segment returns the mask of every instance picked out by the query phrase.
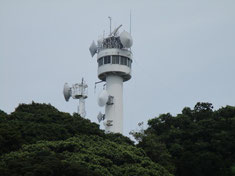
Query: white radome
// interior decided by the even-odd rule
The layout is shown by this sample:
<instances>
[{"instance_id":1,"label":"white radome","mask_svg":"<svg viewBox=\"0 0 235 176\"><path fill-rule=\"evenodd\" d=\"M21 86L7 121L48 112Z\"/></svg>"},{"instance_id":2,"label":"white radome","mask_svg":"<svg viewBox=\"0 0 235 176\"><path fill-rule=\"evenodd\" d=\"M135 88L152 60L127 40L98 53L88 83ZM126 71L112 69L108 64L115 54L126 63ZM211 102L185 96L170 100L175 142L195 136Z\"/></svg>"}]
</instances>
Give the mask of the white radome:
<instances>
[{"instance_id":1,"label":"white radome","mask_svg":"<svg viewBox=\"0 0 235 176\"><path fill-rule=\"evenodd\" d=\"M105 106L108 101L109 96L107 91L105 90L103 90L100 94L98 98L98 105L101 107Z\"/></svg>"},{"instance_id":2,"label":"white radome","mask_svg":"<svg viewBox=\"0 0 235 176\"><path fill-rule=\"evenodd\" d=\"M129 35L131 34L125 31L124 31L120 34L120 38L122 45L126 48L131 48L131 47L133 44L133 40L131 35Z\"/></svg>"}]
</instances>

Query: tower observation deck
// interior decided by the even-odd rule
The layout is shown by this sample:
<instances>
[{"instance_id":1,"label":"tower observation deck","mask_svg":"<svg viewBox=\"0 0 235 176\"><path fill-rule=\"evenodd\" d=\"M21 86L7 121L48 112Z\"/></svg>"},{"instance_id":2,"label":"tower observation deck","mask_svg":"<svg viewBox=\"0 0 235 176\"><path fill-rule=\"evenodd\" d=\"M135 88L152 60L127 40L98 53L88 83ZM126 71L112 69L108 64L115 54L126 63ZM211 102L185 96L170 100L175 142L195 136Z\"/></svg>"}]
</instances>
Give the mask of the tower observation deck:
<instances>
[{"instance_id":1,"label":"tower observation deck","mask_svg":"<svg viewBox=\"0 0 235 176\"><path fill-rule=\"evenodd\" d=\"M100 95L98 99L99 106L105 106L105 114L103 115L100 113L98 116L99 121L104 120L105 131L108 133L112 132L115 133L123 133L123 82L127 81L131 79L132 55L131 48L133 41L131 36L128 32L124 31L119 34L118 31L121 25L107 36L102 38L97 41L97 44L93 41L89 49L92 57L97 53L98 74L98 78L102 81L106 81L106 87Z\"/></svg>"}]
</instances>

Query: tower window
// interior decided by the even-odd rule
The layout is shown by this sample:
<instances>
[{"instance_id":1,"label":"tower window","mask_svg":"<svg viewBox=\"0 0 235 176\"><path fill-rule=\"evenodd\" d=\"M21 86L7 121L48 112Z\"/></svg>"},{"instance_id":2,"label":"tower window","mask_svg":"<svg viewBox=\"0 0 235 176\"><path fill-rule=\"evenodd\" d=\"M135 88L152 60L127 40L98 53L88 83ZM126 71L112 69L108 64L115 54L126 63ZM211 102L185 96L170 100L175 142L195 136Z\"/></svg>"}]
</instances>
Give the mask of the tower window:
<instances>
[{"instance_id":1,"label":"tower window","mask_svg":"<svg viewBox=\"0 0 235 176\"><path fill-rule=\"evenodd\" d=\"M111 62L111 60L110 56L105 56L104 59L104 64L112 63Z\"/></svg>"},{"instance_id":2,"label":"tower window","mask_svg":"<svg viewBox=\"0 0 235 176\"><path fill-rule=\"evenodd\" d=\"M112 58L112 64L119 64L119 56L117 55L113 55Z\"/></svg>"},{"instance_id":3,"label":"tower window","mask_svg":"<svg viewBox=\"0 0 235 176\"><path fill-rule=\"evenodd\" d=\"M104 65L103 64L103 57L99 59L98 62L98 66Z\"/></svg>"},{"instance_id":4,"label":"tower window","mask_svg":"<svg viewBox=\"0 0 235 176\"><path fill-rule=\"evenodd\" d=\"M127 62L127 66L131 68L131 66L132 60L128 58Z\"/></svg>"},{"instance_id":5,"label":"tower window","mask_svg":"<svg viewBox=\"0 0 235 176\"><path fill-rule=\"evenodd\" d=\"M124 61L124 65L127 65L127 58L125 56Z\"/></svg>"},{"instance_id":6,"label":"tower window","mask_svg":"<svg viewBox=\"0 0 235 176\"><path fill-rule=\"evenodd\" d=\"M105 56L99 59L98 60L98 65L101 66L105 64L110 64L110 63L114 64L118 64L125 65L131 68L132 60L130 58L122 56L116 55L111 56L113 57L109 56Z\"/></svg>"},{"instance_id":7,"label":"tower window","mask_svg":"<svg viewBox=\"0 0 235 176\"><path fill-rule=\"evenodd\" d=\"M123 65L124 65L124 61L125 57L121 56L121 60L120 64Z\"/></svg>"},{"instance_id":8,"label":"tower window","mask_svg":"<svg viewBox=\"0 0 235 176\"><path fill-rule=\"evenodd\" d=\"M127 65L127 58L122 56L121 57L121 63L119 64L123 65Z\"/></svg>"}]
</instances>

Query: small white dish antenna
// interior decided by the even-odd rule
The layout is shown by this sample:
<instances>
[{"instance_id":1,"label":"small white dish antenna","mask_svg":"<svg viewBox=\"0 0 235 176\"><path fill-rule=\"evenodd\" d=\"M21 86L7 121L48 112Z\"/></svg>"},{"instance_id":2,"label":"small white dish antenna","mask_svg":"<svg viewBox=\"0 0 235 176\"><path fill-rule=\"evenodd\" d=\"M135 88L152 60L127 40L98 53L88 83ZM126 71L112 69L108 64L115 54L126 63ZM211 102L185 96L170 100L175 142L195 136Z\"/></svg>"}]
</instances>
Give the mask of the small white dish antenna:
<instances>
[{"instance_id":1,"label":"small white dish antenna","mask_svg":"<svg viewBox=\"0 0 235 176\"><path fill-rule=\"evenodd\" d=\"M92 57L96 54L98 48L94 41L93 41L89 49L90 53Z\"/></svg>"},{"instance_id":2,"label":"small white dish antenna","mask_svg":"<svg viewBox=\"0 0 235 176\"><path fill-rule=\"evenodd\" d=\"M97 117L99 124L103 119L104 121L104 117L105 115L100 112L99 113Z\"/></svg>"},{"instance_id":3,"label":"small white dish antenna","mask_svg":"<svg viewBox=\"0 0 235 176\"><path fill-rule=\"evenodd\" d=\"M64 86L63 92L65 100L68 101L69 101L69 99L71 96L71 89L68 84L69 83L65 83Z\"/></svg>"},{"instance_id":4,"label":"small white dish antenna","mask_svg":"<svg viewBox=\"0 0 235 176\"><path fill-rule=\"evenodd\" d=\"M131 47L133 44L133 40L131 35L129 35L131 34L125 31L124 31L120 34L120 38L122 45L126 48L131 48Z\"/></svg>"},{"instance_id":5,"label":"small white dish antenna","mask_svg":"<svg viewBox=\"0 0 235 176\"><path fill-rule=\"evenodd\" d=\"M100 94L98 98L98 105L101 107L105 106L108 101L109 97L109 95L107 91L105 90L103 90Z\"/></svg>"}]
</instances>

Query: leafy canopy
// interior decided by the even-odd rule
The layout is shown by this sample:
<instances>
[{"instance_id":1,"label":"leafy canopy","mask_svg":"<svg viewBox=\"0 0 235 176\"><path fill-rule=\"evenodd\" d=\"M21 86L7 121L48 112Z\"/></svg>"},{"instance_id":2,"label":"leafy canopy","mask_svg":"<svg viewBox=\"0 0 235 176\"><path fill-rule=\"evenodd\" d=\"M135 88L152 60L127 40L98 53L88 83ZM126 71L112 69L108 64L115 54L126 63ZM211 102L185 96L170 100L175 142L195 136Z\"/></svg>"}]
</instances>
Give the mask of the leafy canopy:
<instances>
[{"instance_id":1,"label":"leafy canopy","mask_svg":"<svg viewBox=\"0 0 235 176\"><path fill-rule=\"evenodd\" d=\"M77 114L70 115L69 113L60 112L51 105L33 103L29 105L22 104L17 107L15 111L9 115L1 111L0 112L0 171L1 175L36 175L74 176L72 175L81 176L131 176L169 176L171 175L165 168L158 164L153 162L145 153L142 149L136 147L130 139L119 134L105 134L96 123L91 123L90 120L82 118Z\"/></svg>"},{"instance_id":2,"label":"leafy canopy","mask_svg":"<svg viewBox=\"0 0 235 176\"><path fill-rule=\"evenodd\" d=\"M235 107L229 106L223 107L213 112L213 105L209 103L197 103L192 110L187 107L183 109L181 114L174 116L168 113L160 115L160 116L149 120L148 123L149 127L141 134L133 133L139 140L138 146L143 149L152 160L162 165L177 176L206 176L210 175L217 176L230 176L235 175L235 111Z\"/></svg>"}]
</instances>

